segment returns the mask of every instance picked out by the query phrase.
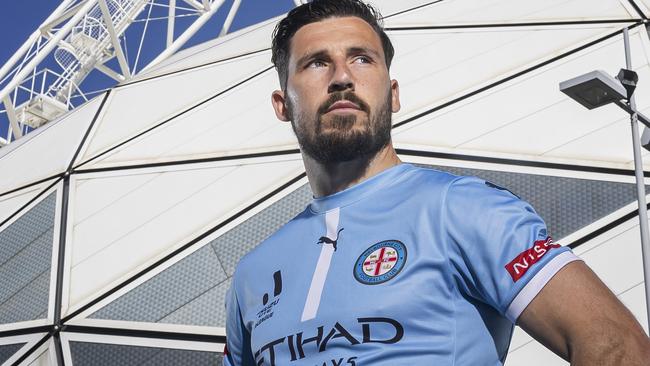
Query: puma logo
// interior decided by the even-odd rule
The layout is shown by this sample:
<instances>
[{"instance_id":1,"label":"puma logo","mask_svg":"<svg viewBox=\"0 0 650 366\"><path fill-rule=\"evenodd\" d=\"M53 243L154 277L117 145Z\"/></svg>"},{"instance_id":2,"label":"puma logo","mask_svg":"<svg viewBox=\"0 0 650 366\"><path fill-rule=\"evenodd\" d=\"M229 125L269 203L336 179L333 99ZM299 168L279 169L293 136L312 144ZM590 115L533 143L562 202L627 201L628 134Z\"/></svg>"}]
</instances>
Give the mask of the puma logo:
<instances>
[{"instance_id":1,"label":"puma logo","mask_svg":"<svg viewBox=\"0 0 650 366\"><path fill-rule=\"evenodd\" d=\"M343 228L342 228L338 231L336 239L333 240L326 236L321 236L317 244L324 244L322 243L332 244L335 251L336 251L337 247L337 243L340 233L345 229Z\"/></svg>"}]
</instances>

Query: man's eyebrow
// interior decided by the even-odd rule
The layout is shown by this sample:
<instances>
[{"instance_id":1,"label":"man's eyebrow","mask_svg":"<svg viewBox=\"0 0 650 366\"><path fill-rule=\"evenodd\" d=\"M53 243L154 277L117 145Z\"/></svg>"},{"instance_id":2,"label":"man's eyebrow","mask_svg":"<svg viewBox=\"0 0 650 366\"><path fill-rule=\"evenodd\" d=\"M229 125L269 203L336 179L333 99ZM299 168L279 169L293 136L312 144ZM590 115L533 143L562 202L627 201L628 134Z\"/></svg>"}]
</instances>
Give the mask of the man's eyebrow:
<instances>
[{"instance_id":1,"label":"man's eyebrow","mask_svg":"<svg viewBox=\"0 0 650 366\"><path fill-rule=\"evenodd\" d=\"M348 57L361 54L366 54L371 56L374 58L380 58L381 54L375 50L371 48L360 46L356 47L351 47L347 49L346 53ZM300 66L310 60L315 59L330 59L328 52L324 50L318 50L320 51L310 52L304 55L298 59L296 65Z\"/></svg>"},{"instance_id":2,"label":"man's eyebrow","mask_svg":"<svg viewBox=\"0 0 650 366\"><path fill-rule=\"evenodd\" d=\"M365 47L349 47L347 51L347 55L349 56L363 54L367 54L375 58L377 58L381 57L380 53L375 50L371 48Z\"/></svg>"},{"instance_id":3,"label":"man's eyebrow","mask_svg":"<svg viewBox=\"0 0 650 366\"><path fill-rule=\"evenodd\" d=\"M325 59L329 58L328 53L323 50L319 50L321 51L310 52L304 55L298 59L296 65L300 66L312 59L320 58L321 59Z\"/></svg>"}]
</instances>

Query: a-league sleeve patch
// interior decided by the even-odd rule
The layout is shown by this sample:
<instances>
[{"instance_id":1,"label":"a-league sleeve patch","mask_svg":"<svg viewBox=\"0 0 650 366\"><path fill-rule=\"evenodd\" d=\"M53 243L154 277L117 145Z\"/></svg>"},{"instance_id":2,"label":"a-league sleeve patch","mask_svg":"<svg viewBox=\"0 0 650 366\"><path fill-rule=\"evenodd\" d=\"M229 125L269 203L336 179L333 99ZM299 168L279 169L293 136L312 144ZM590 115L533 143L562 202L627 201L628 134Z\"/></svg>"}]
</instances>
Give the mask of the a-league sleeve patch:
<instances>
[{"instance_id":1,"label":"a-league sleeve patch","mask_svg":"<svg viewBox=\"0 0 650 366\"><path fill-rule=\"evenodd\" d=\"M552 238L550 236L543 240L538 240L533 243L533 246L520 253L511 261L505 265L505 268L513 279L513 282L517 282L533 265L541 260L543 256L547 254L552 249L561 247L561 245L553 242Z\"/></svg>"}]
</instances>

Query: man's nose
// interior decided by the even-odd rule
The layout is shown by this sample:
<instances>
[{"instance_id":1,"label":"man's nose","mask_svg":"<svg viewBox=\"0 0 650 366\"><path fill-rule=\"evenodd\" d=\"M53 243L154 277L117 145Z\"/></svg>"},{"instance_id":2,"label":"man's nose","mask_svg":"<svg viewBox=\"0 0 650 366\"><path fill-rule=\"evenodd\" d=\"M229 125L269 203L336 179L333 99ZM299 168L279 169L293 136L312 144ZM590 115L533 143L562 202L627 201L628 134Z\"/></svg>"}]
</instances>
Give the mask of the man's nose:
<instances>
[{"instance_id":1,"label":"man's nose","mask_svg":"<svg viewBox=\"0 0 650 366\"><path fill-rule=\"evenodd\" d=\"M350 71L346 65L335 65L333 72L332 78L328 87L328 93L343 91L348 90L354 90L354 84L351 76Z\"/></svg>"}]
</instances>

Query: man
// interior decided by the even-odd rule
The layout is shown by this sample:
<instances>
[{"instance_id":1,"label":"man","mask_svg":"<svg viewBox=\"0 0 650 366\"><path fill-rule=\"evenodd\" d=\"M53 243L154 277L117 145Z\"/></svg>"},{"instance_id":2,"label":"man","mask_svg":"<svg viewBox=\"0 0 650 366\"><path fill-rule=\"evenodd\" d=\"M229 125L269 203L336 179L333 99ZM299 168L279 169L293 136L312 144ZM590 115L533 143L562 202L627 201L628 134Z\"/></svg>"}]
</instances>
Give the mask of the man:
<instances>
[{"instance_id":1,"label":"man","mask_svg":"<svg viewBox=\"0 0 650 366\"><path fill-rule=\"evenodd\" d=\"M282 88L272 93L272 103L279 120L290 121L299 142L308 178L315 197L311 205L239 262L227 301L227 365L501 365L504 361L515 322L559 355L577 365L650 365L650 342L635 319L575 255L549 238L544 224L531 207L511 193L482 180L418 168L400 162L390 141L391 114L400 110L398 81L388 78L394 48L378 23L379 13L357 0L316 0L293 10L277 26L273 42L273 56Z\"/></svg>"}]
</instances>

